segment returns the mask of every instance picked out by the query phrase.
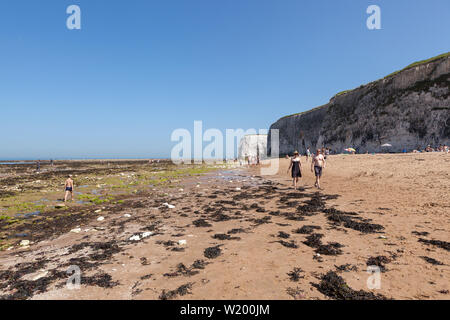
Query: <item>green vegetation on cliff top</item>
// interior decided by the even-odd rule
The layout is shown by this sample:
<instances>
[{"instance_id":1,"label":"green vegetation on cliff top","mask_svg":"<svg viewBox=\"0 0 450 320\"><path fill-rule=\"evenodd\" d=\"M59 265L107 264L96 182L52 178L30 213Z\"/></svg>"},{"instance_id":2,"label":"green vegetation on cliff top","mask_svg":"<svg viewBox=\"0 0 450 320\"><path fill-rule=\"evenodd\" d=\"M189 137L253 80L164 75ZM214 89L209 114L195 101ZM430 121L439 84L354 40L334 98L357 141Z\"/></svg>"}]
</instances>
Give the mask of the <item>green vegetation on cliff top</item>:
<instances>
[{"instance_id":1,"label":"green vegetation on cliff top","mask_svg":"<svg viewBox=\"0 0 450 320\"><path fill-rule=\"evenodd\" d=\"M445 58L450 57L450 52L445 53L428 59L415 62L400 70L394 72L381 79L371 82L375 82L392 77L402 72L421 65L429 63ZM302 112L289 115L280 118L280 120L290 117L295 116L306 114L313 111L317 110L327 105L323 105L312 109L307 111ZM346 94L356 89L350 89L352 90L348 90L342 91L336 94L333 98L339 96Z\"/></svg>"}]
</instances>

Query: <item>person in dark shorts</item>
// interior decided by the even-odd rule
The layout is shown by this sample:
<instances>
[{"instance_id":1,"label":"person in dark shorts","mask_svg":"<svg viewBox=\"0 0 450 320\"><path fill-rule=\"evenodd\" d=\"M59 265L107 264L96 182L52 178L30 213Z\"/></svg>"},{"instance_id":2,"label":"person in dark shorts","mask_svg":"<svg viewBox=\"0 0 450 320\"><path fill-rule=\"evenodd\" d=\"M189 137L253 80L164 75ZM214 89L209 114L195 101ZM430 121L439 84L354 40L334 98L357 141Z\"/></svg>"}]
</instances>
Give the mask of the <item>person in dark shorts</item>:
<instances>
[{"instance_id":1,"label":"person in dark shorts","mask_svg":"<svg viewBox=\"0 0 450 320\"><path fill-rule=\"evenodd\" d=\"M315 187L316 187L321 190L320 183L320 179L322 176L322 172L325 167L325 162L326 162L323 154L321 154L321 150L317 149L316 153L313 158L312 160L311 167L311 172L314 172L316 177Z\"/></svg>"},{"instance_id":2,"label":"person in dark shorts","mask_svg":"<svg viewBox=\"0 0 450 320\"><path fill-rule=\"evenodd\" d=\"M72 175L69 175L68 178L65 183L65 195L64 202L67 202L69 195L71 196L71 201L73 201L73 195L74 183L72 179Z\"/></svg>"},{"instance_id":3,"label":"person in dark shorts","mask_svg":"<svg viewBox=\"0 0 450 320\"><path fill-rule=\"evenodd\" d=\"M299 180L302 176L301 171L301 158L298 151L295 151L293 157L291 158L290 165L287 172L289 173L289 170L291 170L291 174L293 181L294 189L297 190L297 185Z\"/></svg>"},{"instance_id":4,"label":"person in dark shorts","mask_svg":"<svg viewBox=\"0 0 450 320\"><path fill-rule=\"evenodd\" d=\"M322 167L314 166L314 170L315 176L320 178L322 175Z\"/></svg>"}]
</instances>

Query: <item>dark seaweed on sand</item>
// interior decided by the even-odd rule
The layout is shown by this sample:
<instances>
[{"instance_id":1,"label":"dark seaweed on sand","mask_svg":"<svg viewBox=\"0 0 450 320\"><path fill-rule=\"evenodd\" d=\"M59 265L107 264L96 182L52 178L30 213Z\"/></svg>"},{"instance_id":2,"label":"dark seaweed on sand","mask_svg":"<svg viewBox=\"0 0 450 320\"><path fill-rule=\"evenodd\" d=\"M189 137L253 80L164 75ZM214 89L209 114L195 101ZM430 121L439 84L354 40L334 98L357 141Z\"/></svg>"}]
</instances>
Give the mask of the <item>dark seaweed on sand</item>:
<instances>
[{"instance_id":1,"label":"dark seaweed on sand","mask_svg":"<svg viewBox=\"0 0 450 320\"><path fill-rule=\"evenodd\" d=\"M112 279L111 275L104 273L100 273L93 276L87 277L86 276L82 277L81 278L81 284L82 284L90 286L98 286L104 288L111 288L116 286L120 283L112 281Z\"/></svg>"},{"instance_id":2,"label":"dark seaweed on sand","mask_svg":"<svg viewBox=\"0 0 450 320\"><path fill-rule=\"evenodd\" d=\"M192 271L193 267L187 268L183 263L179 263L176 268L176 272L169 273L165 273L164 276L167 277L176 277L181 275L190 277L199 273L199 271Z\"/></svg>"},{"instance_id":3,"label":"dark seaweed on sand","mask_svg":"<svg viewBox=\"0 0 450 320\"><path fill-rule=\"evenodd\" d=\"M94 251L93 253L88 256L95 261L102 261L111 259L113 255L122 251L118 245L116 241L110 241L108 242L85 242L78 244L73 245L69 250L69 254L72 254L86 248L89 248Z\"/></svg>"},{"instance_id":4,"label":"dark seaweed on sand","mask_svg":"<svg viewBox=\"0 0 450 320\"><path fill-rule=\"evenodd\" d=\"M314 248L316 253L326 255L338 255L342 254L342 250L340 249L344 246L340 244L335 242L334 242L326 244L327 245L323 244L321 240L323 236L322 234L310 234L303 243L308 246Z\"/></svg>"},{"instance_id":5,"label":"dark seaweed on sand","mask_svg":"<svg viewBox=\"0 0 450 320\"><path fill-rule=\"evenodd\" d=\"M210 263L203 261L205 260L197 260L192 264L191 268L196 269L205 269L205 266Z\"/></svg>"},{"instance_id":6,"label":"dark seaweed on sand","mask_svg":"<svg viewBox=\"0 0 450 320\"><path fill-rule=\"evenodd\" d=\"M439 247L445 250L450 251L450 243L448 242L437 240L428 240L420 238L419 241L420 242L424 243L428 245L431 245Z\"/></svg>"},{"instance_id":7,"label":"dark seaweed on sand","mask_svg":"<svg viewBox=\"0 0 450 320\"><path fill-rule=\"evenodd\" d=\"M318 246L315 251L316 253L326 255L338 255L342 254L342 250L339 248L342 248L344 246L338 243L332 242L333 243L329 243L326 245L322 244Z\"/></svg>"},{"instance_id":8,"label":"dark seaweed on sand","mask_svg":"<svg viewBox=\"0 0 450 320\"><path fill-rule=\"evenodd\" d=\"M294 268L294 270L288 273L288 277L289 276L291 281L298 282L299 280L300 279L305 277L300 275L303 271L301 268Z\"/></svg>"},{"instance_id":9,"label":"dark seaweed on sand","mask_svg":"<svg viewBox=\"0 0 450 320\"><path fill-rule=\"evenodd\" d=\"M156 244L161 244L165 246L166 247L172 247L176 245L177 243L171 240L164 241L158 240L160 241L156 241Z\"/></svg>"},{"instance_id":10,"label":"dark seaweed on sand","mask_svg":"<svg viewBox=\"0 0 450 320\"><path fill-rule=\"evenodd\" d=\"M14 272L12 268L8 270L0 271L0 281L4 282L0 284L0 289L7 289L13 292L8 295L0 296L0 300L24 300L29 298L36 294L42 293L46 292L49 285L54 281L63 277L67 277L66 273L55 270L50 271L49 275L34 281L30 280L20 280L24 275L31 274L40 270L46 266L51 261L42 259L35 262L17 264L14 268Z\"/></svg>"},{"instance_id":11,"label":"dark seaweed on sand","mask_svg":"<svg viewBox=\"0 0 450 320\"><path fill-rule=\"evenodd\" d=\"M215 234L212 238L220 240L239 240L242 238L238 237L233 237L227 234Z\"/></svg>"},{"instance_id":12,"label":"dark seaweed on sand","mask_svg":"<svg viewBox=\"0 0 450 320\"><path fill-rule=\"evenodd\" d=\"M342 277L331 271L322 276L319 284L313 284L321 293L333 299L338 300L384 300L388 299L384 296L379 294L375 294L371 292L367 292L362 290L357 291L349 287Z\"/></svg>"},{"instance_id":13,"label":"dark seaweed on sand","mask_svg":"<svg viewBox=\"0 0 450 320\"><path fill-rule=\"evenodd\" d=\"M319 230L322 228L318 226L309 225L305 225L300 228L293 231L294 233L303 234L311 234L315 231L313 230Z\"/></svg>"},{"instance_id":14,"label":"dark seaweed on sand","mask_svg":"<svg viewBox=\"0 0 450 320\"><path fill-rule=\"evenodd\" d=\"M346 272L353 271L358 271L358 269L355 265L347 264L342 264L344 265L336 266L335 266L337 270L342 272L342 271Z\"/></svg>"},{"instance_id":15,"label":"dark seaweed on sand","mask_svg":"<svg viewBox=\"0 0 450 320\"><path fill-rule=\"evenodd\" d=\"M170 300L175 298L178 296L183 296L191 293L190 289L191 290L193 283L189 283L184 285L183 285L174 290L170 290L170 291L163 290L160 296L159 297L160 300Z\"/></svg>"},{"instance_id":16,"label":"dark seaweed on sand","mask_svg":"<svg viewBox=\"0 0 450 320\"><path fill-rule=\"evenodd\" d=\"M366 221L356 221L357 217L356 219L347 213L337 212L330 213L327 214L327 219L337 225L342 225L346 228L352 229L364 233L373 233L378 232L384 229L384 227L380 225L370 223Z\"/></svg>"},{"instance_id":17,"label":"dark seaweed on sand","mask_svg":"<svg viewBox=\"0 0 450 320\"><path fill-rule=\"evenodd\" d=\"M423 232L413 231L412 234L419 236L428 236L429 234L429 232Z\"/></svg>"},{"instance_id":18,"label":"dark seaweed on sand","mask_svg":"<svg viewBox=\"0 0 450 320\"><path fill-rule=\"evenodd\" d=\"M211 227L212 225L204 220L205 219L197 219L199 220L194 220L193 223L196 227Z\"/></svg>"},{"instance_id":19,"label":"dark seaweed on sand","mask_svg":"<svg viewBox=\"0 0 450 320\"><path fill-rule=\"evenodd\" d=\"M283 215L285 216L287 220L296 221L304 221L305 219L303 215L299 215L295 213L287 213Z\"/></svg>"},{"instance_id":20,"label":"dark seaweed on sand","mask_svg":"<svg viewBox=\"0 0 450 320\"><path fill-rule=\"evenodd\" d=\"M10 284L9 289L14 292L8 295L0 296L0 300L25 300L33 296L33 295L46 292L48 287L52 281L50 278L46 277L35 281L21 280Z\"/></svg>"},{"instance_id":21,"label":"dark seaweed on sand","mask_svg":"<svg viewBox=\"0 0 450 320\"><path fill-rule=\"evenodd\" d=\"M421 256L421 258L425 260L427 262L433 265L443 265L445 264L441 262L432 258L424 256Z\"/></svg>"},{"instance_id":22,"label":"dark seaweed on sand","mask_svg":"<svg viewBox=\"0 0 450 320\"><path fill-rule=\"evenodd\" d=\"M142 280L147 280L151 278L152 276L152 274L147 274L149 275L145 275L139 278Z\"/></svg>"},{"instance_id":23,"label":"dark seaweed on sand","mask_svg":"<svg viewBox=\"0 0 450 320\"><path fill-rule=\"evenodd\" d=\"M303 243L308 246L314 248L316 248L322 244L321 239L323 236L323 234L310 234Z\"/></svg>"},{"instance_id":24,"label":"dark seaweed on sand","mask_svg":"<svg viewBox=\"0 0 450 320\"><path fill-rule=\"evenodd\" d=\"M303 296L304 291L301 289L297 287L298 288L288 288L286 289L286 293L291 296L294 300L298 300L302 298Z\"/></svg>"},{"instance_id":25,"label":"dark seaweed on sand","mask_svg":"<svg viewBox=\"0 0 450 320\"><path fill-rule=\"evenodd\" d=\"M227 221L232 219L231 217L220 212L217 212L211 215L210 214L210 218L215 222Z\"/></svg>"},{"instance_id":26,"label":"dark seaweed on sand","mask_svg":"<svg viewBox=\"0 0 450 320\"><path fill-rule=\"evenodd\" d=\"M248 220L251 221L255 223L255 226L258 226L263 224L267 224L271 223L271 217L269 216L265 216L267 217L264 217L260 219L252 219Z\"/></svg>"},{"instance_id":27,"label":"dark seaweed on sand","mask_svg":"<svg viewBox=\"0 0 450 320\"><path fill-rule=\"evenodd\" d=\"M279 238L287 239L291 237L290 236L289 234L282 231L280 231L278 235Z\"/></svg>"},{"instance_id":28,"label":"dark seaweed on sand","mask_svg":"<svg viewBox=\"0 0 450 320\"><path fill-rule=\"evenodd\" d=\"M292 239L291 242L286 242L288 241L279 240L281 241L276 241L278 242L284 246L288 248L294 248L294 249L298 248L298 247L294 241Z\"/></svg>"},{"instance_id":29,"label":"dark seaweed on sand","mask_svg":"<svg viewBox=\"0 0 450 320\"><path fill-rule=\"evenodd\" d=\"M367 260L366 265L369 266L378 266L382 272L386 271L385 264L392 262L391 261L391 259L390 259L385 256L379 256L375 257L371 257Z\"/></svg>"},{"instance_id":30,"label":"dark seaweed on sand","mask_svg":"<svg viewBox=\"0 0 450 320\"><path fill-rule=\"evenodd\" d=\"M312 216L317 214L325 207L325 203L322 198L322 196L318 193L314 193L316 194L312 195L311 199L304 202L305 204L301 206L297 207L297 212L301 213L301 215L306 216Z\"/></svg>"},{"instance_id":31,"label":"dark seaweed on sand","mask_svg":"<svg viewBox=\"0 0 450 320\"><path fill-rule=\"evenodd\" d=\"M204 250L204 256L207 258L212 259L216 258L221 255L221 250L219 246L214 246L216 247L211 247Z\"/></svg>"},{"instance_id":32,"label":"dark seaweed on sand","mask_svg":"<svg viewBox=\"0 0 450 320\"><path fill-rule=\"evenodd\" d=\"M233 234L242 233L246 233L246 231L244 229L240 228L237 228L233 229L227 232L227 234Z\"/></svg>"}]
</instances>

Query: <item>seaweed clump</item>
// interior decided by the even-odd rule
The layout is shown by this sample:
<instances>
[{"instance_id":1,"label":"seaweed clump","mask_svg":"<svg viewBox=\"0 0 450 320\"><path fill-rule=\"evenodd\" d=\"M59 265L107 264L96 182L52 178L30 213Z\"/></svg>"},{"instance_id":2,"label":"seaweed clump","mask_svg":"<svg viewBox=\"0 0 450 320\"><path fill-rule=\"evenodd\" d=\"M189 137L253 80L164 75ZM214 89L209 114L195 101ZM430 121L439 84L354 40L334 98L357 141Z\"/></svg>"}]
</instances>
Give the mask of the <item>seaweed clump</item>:
<instances>
[{"instance_id":1,"label":"seaweed clump","mask_svg":"<svg viewBox=\"0 0 450 320\"><path fill-rule=\"evenodd\" d=\"M216 258L221 255L221 248L220 250L219 246L214 246L216 247L211 247L204 250L204 256L207 258L212 259Z\"/></svg>"},{"instance_id":2,"label":"seaweed clump","mask_svg":"<svg viewBox=\"0 0 450 320\"><path fill-rule=\"evenodd\" d=\"M302 227L295 230L292 232L299 234L312 234L316 228L318 230L322 228L318 226L308 225L304 225L306 226L302 226Z\"/></svg>"},{"instance_id":3,"label":"seaweed clump","mask_svg":"<svg viewBox=\"0 0 450 320\"><path fill-rule=\"evenodd\" d=\"M284 246L288 248L292 248L295 249L299 247L296 244L292 239L291 242L286 242L288 241L279 240L281 241L276 241L278 242Z\"/></svg>"},{"instance_id":4,"label":"seaweed clump","mask_svg":"<svg viewBox=\"0 0 450 320\"><path fill-rule=\"evenodd\" d=\"M433 245L441 248L445 250L450 251L450 243L448 242L437 240L428 240L420 238L419 241L420 242L424 243L428 245Z\"/></svg>"},{"instance_id":5,"label":"seaweed clump","mask_svg":"<svg viewBox=\"0 0 450 320\"><path fill-rule=\"evenodd\" d=\"M327 219L336 225L342 225L346 228L352 229L358 231L362 233L374 233L379 232L385 228L378 224L369 223L368 220L358 219L361 221L357 221L358 218L351 217L354 214L341 212L337 210L333 210L331 213L327 213Z\"/></svg>"},{"instance_id":6,"label":"seaweed clump","mask_svg":"<svg viewBox=\"0 0 450 320\"><path fill-rule=\"evenodd\" d=\"M334 272L330 270L327 274L322 276L319 284L314 286L323 294L333 299L338 300L387 300L387 298L380 294L375 294L371 292L367 292L362 290L357 291L349 287L342 277L341 277Z\"/></svg>"},{"instance_id":7,"label":"seaweed clump","mask_svg":"<svg viewBox=\"0 0 450 320\"><path fill-rule=\"evenodd\" d=\"M302 278L304 278L304 276L299 275L304 271L300 268L294 268L294 270L288 273L288 277L289 276L291 281L296 282L297 282Z\"/></svg>"},{"instance_id":8,"label":"seaweed clump","mask_svg":"<svg viewBox=\"0 0 450 320\"><path fill-rule=\"evenodd\" d=\"M197 219L199 220L194 220L193 223L196 227L211 227L212 225L204 220L205 219Z\"/></svg>"},{"instance_id":9,"label":"seaweed clump","mask_svg":"<svg viewBox=\"0 0 450 320\"><path fill-rule=\"evenodd\" d=\"M441 262L432 258L424 256L421 256L421 258L425 260L427 262L433 265L443 265L445 264Z\"/></svg>"},{"instance_id":10,"label":"seaweed clump","mask_svg":"<svg viewBox=\"0 0 450 320\"><path fill-rule=\"evenodd\" d=\"M239 240L242 238L238 237L233 237L228 234L215 234L213 237L214 239L223 240L221 241L226 240Z\"/></svg>"},{"instance_id":11,"label":"seaweed clump","mask_svg":"<svg viewBox=\"0 0 450 320\"><path fill-rule=\"evenodd\" d=\"M183 285L174 290L170 290L170 291L163 290L160 296L159 297L160 300L170 300L175 298L178 296L183 296L191 293L190 289L191 290L193 283L189 283L184 285Z\"/></svg>"},{"instance_id":12,"label":"seaweed clump","mask_svg":"<svg viewBox=\"0 0 450 320\"><path fill-rule=\"evenodd\" d=\"M307 239L303 243L310 247L314 248L316 253L318 254L329 255L338 255L342 254L342 250L340 249L344 246L336 242L329 243L325 245L325 244L322 243L321 238L324 236L321 234L312 234L307 237Z\"/></svg>"},{"instance_id":13,"label":"seaweed clump","mask_svg":"<svg viewBox=\"0 0 450 320\"><path fill-rule=\"evenodd\" d=\"M391 259L390 259L385 256L378 256L376 257L371 257L367 260L366 265L369 266L378 266L380 269L380 271L384 272L387 270L385 266L385 264L390 263L391 261Z\"/></svg>"},{"instance_id":14,"label":"seaweed clump","mask_svg":"<svg viewBox=\"0 0 450 320\"><path fill-rule=\"evenodd\" d=\"M176 268L176 272L170 273L165 273L164 276L167 277L176 277L181 275L190 277L199 273L199 271L194 271L194 266L189 267L191 268L186 267L183 263L179 263Z\"/></svg>"},{"instance_id":15,"label":"seaweed clump","mask_svg":"<svg viewBox=\"0 0 450 320\"><path fill-rule=\"evenodd\" d=\"M81 284L87 285L90 286L98 286L104 288L111 288L116 286L120 283L118 282L112 281L112 276L106 273L100 273L90 277L82 277L81 280Z\"/></svg>"},{"instance_id":16,"label":"seaweed clump","mask_svg":"<svg viewBox=\"0 0 450 320\"><path fill-rule=\"evenodd\" d=\"M278 235L279 238L287 239L290 238L290 235L282 231L280 231Z\"/></svg>"}]
</instances>

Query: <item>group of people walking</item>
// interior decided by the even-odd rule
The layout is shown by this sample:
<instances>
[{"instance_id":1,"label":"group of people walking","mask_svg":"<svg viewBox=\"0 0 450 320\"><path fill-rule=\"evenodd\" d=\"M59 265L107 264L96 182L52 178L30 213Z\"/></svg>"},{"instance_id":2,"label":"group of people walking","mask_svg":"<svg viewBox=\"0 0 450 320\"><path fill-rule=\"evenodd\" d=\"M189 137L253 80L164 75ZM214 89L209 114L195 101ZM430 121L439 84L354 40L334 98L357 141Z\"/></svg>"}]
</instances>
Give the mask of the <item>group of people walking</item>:
<instances>
[{"instance_id":1,"label":"group of people walking","mask_svg":"<svg viewBox=\"0 0 450 320\"><path fill-rule=\"evenodd\" d=\"M315 183L315 188L321 189L320 182L321 177L326 164L326 156L322 150L317 149L315 154L311 154L308 148L307 155L307 161L310 157L312 158L311 165L311 170L315 175L316 178ZM299 152L295 150L293 157L290 158L290 163L287 173L291 172L292 180L293 178L293 184L296 191L297 189L299 180L302 176L301 159Z\"/></svg>"}]
</instances>

